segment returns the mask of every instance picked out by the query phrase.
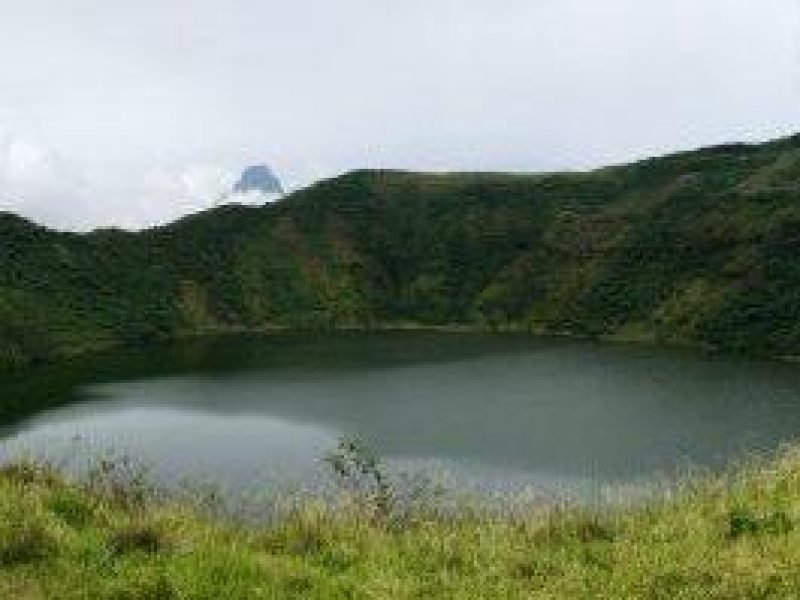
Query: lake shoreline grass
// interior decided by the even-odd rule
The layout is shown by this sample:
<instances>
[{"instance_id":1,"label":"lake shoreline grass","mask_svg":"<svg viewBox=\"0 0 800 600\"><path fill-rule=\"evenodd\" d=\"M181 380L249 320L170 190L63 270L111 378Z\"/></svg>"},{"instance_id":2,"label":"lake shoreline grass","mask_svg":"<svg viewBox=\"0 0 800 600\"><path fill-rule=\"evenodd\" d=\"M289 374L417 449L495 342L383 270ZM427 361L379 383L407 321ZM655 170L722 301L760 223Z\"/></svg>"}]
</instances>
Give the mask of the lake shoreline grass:
<instances>
[{"instance_id":1,"label":"lake shoreline grass","mask_svg":"<svg viewBox=\"0 0 800 600\"><path fill-rule=\"evenodd\" d=\"M77 482L47 466L19 461L0 468L0 598L45 598L579 598L784 598L800 596L800 448L792 445L773 458L742 465L725 475L685 481L679 492L637 505L597 511L556 507L500 516L475 510L444 514L422 509L392 520L370 503L345 501L333 506L298 501L280 520L264 525L234 523L199 509L195 501L150 496L136 478L117 477L113 469Z\"/></svg>"}]
</instances>

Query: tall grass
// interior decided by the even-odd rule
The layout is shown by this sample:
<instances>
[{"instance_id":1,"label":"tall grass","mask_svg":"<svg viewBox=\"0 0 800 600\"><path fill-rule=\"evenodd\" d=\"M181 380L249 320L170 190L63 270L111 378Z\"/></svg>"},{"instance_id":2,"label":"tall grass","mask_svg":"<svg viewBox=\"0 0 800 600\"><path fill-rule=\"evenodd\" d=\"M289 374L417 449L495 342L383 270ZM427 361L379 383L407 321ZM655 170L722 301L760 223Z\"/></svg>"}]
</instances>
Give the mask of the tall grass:
<instances>
[{"instance_id":1,"label":"tall grass","mask_svg":"<svg viewBox=\"0 0 800 600\"><path fill-rule=\"evenodd\" d=\"M598 511L558 507L508 513L474 510L440 512L398 502L398 492L371 471L381 467L347 446L338 449L349 463L342 476L368 475L338 503L295 502L281 519L261 526L216 519L185 499L150 493L138 476L126 480L123 468L105 466L88 479L72 480L51 467L30 462L11 463L0 470L0 598L155 598L662 598L800 598L800 449L791 447L775 458L743 466L726 476L687 481L680 492L638 505Z\"/></svg>"}]
</instances>

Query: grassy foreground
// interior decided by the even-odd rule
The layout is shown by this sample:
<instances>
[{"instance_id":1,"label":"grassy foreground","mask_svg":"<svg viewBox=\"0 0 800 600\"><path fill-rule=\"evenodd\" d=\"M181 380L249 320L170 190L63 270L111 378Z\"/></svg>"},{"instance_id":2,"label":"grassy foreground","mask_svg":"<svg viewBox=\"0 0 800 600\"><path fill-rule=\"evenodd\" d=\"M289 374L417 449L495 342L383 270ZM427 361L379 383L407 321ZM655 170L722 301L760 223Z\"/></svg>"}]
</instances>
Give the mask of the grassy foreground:
<instances>
[{"instance_id":1,"label":"grassy foreground","mask_svg":"<svg viewBox=\"0 0 800 600\"><path fill-rule=\"evenodd\" d=\"M108 478L82 483L71 482L48 468L24 463L5 466L0 473L0 598L28 599L319 598L800 598L800 448L790 448L772 461L740 469L729 477L687 485L675 497L632 509L599 515L563 510L546 513L532 511L527 517L492 517L471 513L454 518L407 514L402 520L382 518L365 506L327 510L305 505L270 527L239 526L204 517L186 503L149 500L136 484Z\"/></svg>"}]
</instances>

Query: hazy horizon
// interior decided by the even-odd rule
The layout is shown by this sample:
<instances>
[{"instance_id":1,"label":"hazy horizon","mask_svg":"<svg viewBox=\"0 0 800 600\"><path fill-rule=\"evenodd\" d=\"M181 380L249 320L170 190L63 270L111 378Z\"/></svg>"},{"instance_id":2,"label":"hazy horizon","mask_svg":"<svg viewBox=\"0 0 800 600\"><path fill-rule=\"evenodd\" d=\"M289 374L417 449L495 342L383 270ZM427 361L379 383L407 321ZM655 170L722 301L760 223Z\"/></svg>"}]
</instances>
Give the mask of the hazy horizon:
<instances>
[{"instance_id":1,"label":"hazy horizon","mask_svg":"<svg viewBox=\"0 0 800 600\"><path fill-rule=\"evenodd\" d=\"M526 171L582 170L720 143L762 141L800 132L800 5L794 0L755 3L749 0L662 0L646 3L634 0L510 0L501 5L487 0L411 0L402 4L361 0L280 2L157 0L114 6L99 0L77 0L68 6L46 0L34 0L0 10L0 47L9 59L0 64L0 84L6 92L0 100L0 208L64 230L109 226L135 228L163 222L209 206L249 164L269 163L290 190L360 167L434 171Z\"/></svg>"}]
</instances>

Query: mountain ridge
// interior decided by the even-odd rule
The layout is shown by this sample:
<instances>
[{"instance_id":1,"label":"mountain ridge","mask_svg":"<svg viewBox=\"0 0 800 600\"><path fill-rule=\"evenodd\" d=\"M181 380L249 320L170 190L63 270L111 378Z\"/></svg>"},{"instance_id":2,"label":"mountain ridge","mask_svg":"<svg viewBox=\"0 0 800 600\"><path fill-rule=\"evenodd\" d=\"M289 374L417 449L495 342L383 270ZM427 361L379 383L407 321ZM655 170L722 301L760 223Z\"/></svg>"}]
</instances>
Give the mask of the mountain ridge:
<instances>
[{"instance_id":1,"label":"mountain ridge","mask_svg":"<svg viewBox=\"0 0 800 600\"><path fill-rule=\"evenodd\" d=\"M727 144L583 172L551 173L418 173L388 170L357 170L311 185L263 207L225 205L139 232L100 230L85 234L52 231L8 213L0 215L0 363L17 365L112 345L224 330L360 327L404 325L473 327L692 344L770 355L800 355L800 134L761 144Z\"/></svg>"}]
</instances>

